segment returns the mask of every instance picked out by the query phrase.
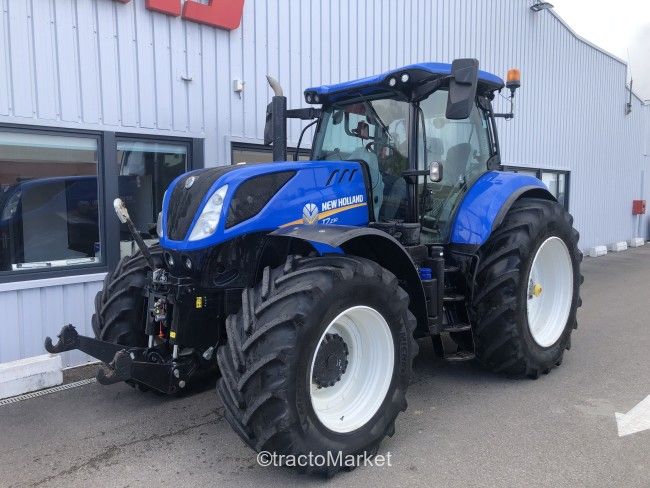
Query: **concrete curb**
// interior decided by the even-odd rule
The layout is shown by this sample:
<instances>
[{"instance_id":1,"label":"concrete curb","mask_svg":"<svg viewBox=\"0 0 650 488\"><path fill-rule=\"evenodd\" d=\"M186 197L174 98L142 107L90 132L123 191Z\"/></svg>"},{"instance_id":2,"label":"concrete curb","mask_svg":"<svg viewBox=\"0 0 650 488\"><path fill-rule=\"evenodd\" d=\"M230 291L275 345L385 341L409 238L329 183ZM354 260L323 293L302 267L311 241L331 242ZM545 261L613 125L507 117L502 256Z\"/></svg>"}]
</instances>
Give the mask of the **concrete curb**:
<instances>
[{"instance_id":1,"label":"concrete curb","mask_svg":"<svg viewBox=\"0 0 650 488\"><path fill-rule=\"evenodd\" d=\"M614 252L619 252L624 251L628 249L628 246L626 241L619 241L621 242L616 242L611 244L608 246L608 250Z\"/></svg>"},{"instance_id":2,"label":"concrete curb","mask_svg":"<svg viewBox=\"0 0 650 488\"><path fill-rule=\"evenodd\" d=\"M642 238L632 238L628 243L630 248L635 248L643 246L645 243L644 239Z\"/></svg>"},{"instance_id":3,"label":"concrete curb","mask_svg":"<svg viewBox=\"0 0 650 488\"><path fill-rule=\"evenodd\" d=\"M61 355L53 355L48 354L0 364L0 399L6 398L62 384L63 380L62 363Z\"/></svg>"},{"instance_id":4,"label":"concrete curb","mask_svg":"<svg viewBox=\"0 0 650 488\"><path fill-rule=\"evenodd\" d=\"M602 256L607 254L607 247L603 245L599 245L601 246L595 246L589 249L587 254L591 257L597 257Z\"/></svg>"}]
</instances>

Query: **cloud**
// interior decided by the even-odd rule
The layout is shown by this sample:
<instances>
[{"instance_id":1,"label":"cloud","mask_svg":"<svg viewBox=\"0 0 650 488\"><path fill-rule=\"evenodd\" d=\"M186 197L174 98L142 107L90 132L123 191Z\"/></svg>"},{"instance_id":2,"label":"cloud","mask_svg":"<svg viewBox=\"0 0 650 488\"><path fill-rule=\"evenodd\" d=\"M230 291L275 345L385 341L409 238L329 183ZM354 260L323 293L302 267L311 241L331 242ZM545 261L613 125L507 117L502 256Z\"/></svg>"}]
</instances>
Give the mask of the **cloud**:
<instances>
[{"instance_id":1,"label":"cloud","mask_svg":"<svg viewBox=\"0 0 650 488\"><path fill-rule=\"evenodd\" d=\"M637 30L632 39L629 50L629 66L634 82L634 91L643 99L650 99L650 58L648 54L650 53L650 24L647 24Z\"/></svg>"}]
</instances>

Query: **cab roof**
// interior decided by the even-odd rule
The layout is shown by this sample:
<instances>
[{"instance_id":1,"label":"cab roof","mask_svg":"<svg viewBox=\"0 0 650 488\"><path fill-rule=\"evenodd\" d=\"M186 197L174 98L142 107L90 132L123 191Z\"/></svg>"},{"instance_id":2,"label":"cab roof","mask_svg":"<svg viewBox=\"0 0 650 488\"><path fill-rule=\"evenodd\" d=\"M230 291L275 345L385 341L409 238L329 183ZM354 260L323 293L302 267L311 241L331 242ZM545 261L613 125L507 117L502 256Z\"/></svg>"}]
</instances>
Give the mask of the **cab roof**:
<instances>
[{"instance_id":1,"label":"cab roof","mask_svg":"<svg viewBox=\"0 0 650 488\"><path fill-rule=\"evenodd\" d=\"M308 103L320 104L339 103L362 96L371 96L394 91L407 91L409 85L412 86L420 81L433 79L450 75L452 65L447 63L417 63L362 79L335 84L309 88L305 92L305 97ZM504 88L504 82L501 78L493 74L479 70L478 77L478 93L492 92ZM397 83L394 87L389 86L390 78L395 78ZM401 77L408 73L408 82L402 82Z\"/></svg>"}]
</instances>

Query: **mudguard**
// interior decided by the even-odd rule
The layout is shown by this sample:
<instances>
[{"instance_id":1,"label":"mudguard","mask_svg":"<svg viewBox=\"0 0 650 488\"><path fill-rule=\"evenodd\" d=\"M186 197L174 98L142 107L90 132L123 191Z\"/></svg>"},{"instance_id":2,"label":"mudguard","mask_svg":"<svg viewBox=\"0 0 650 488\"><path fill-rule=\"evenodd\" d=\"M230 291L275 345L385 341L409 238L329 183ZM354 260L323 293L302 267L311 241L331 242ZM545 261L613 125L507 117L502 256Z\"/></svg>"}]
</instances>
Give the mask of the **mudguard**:
<instances>
[{"instance_id":1,"label":"mudguard","mask_svg":"<svg viewBox=\"0 0 650 488\"><path fill-rule=\"evenodd\" d=\"M480 246L487 241L493 231L500 225L509 209L516 200L525 196L555 200L542 181L531 176L508 172L490 171L481 176L467 192L457 212L453 223L450 241L455 244Z\"/></svg>"},{"instance_id":2,"label":"mudguard","mask_svg":"<svg viewBox=\"0 0 650 488\"><path fill-rule=\"evenodd\" d=\"M370 227L358 227L338 225L295 225L274 231L269 236L278 238L287 237L301 240L307 242L320 254L334 253L341 254L349 254L370 259L395 274L401 282L410 297L410 309L415 316L420 326L427 331L427 310L425 293L415 264L406 250L396 239L384 232Z\"/></svg>"}]
</instances>

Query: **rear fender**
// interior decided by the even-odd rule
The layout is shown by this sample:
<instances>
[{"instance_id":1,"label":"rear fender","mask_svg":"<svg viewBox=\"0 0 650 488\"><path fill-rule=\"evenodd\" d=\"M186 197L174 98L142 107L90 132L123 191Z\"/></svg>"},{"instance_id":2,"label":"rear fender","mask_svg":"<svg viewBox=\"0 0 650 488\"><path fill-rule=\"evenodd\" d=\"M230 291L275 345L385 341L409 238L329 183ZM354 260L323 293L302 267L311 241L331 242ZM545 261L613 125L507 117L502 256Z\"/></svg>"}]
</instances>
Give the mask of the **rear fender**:
<instances>
[{"instance_id":1,"label":"rear fender","mask_svg":"<svg viewBox=\"0 0 650 488\"><path fill-rule=\"evenodd\" d=\"M481 176L467 192L457 212L452 226L451 243L461 245L479 246L485 243L493 232L501 223L514 202L525 197L541 198L556 201L555 197L549 192L544 183L535 177L508 172L490 171Z\"/></svg>"},{"instance_id":2,"label":"rear fender","mask_svg":"<svg viewBox=\"0 0 650 488\"><path fill-rule=\"evenodd\" d=\"M419 328L428 334L426 301L423 287L416 266L405 248L393 237L379 230L366 227L356 227L332 225L301 225L278 230L270 234L269 238L278 239L289 238L305 242L320 254L348 254L366 258L371 260L395 274L410 297L410 309L417 319Z\"/></svg>"}]
</instances>

